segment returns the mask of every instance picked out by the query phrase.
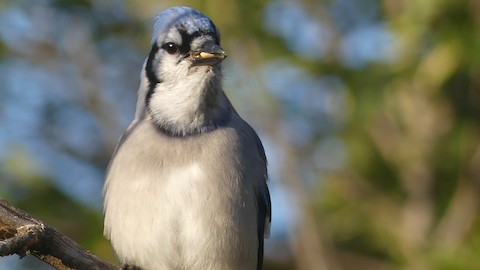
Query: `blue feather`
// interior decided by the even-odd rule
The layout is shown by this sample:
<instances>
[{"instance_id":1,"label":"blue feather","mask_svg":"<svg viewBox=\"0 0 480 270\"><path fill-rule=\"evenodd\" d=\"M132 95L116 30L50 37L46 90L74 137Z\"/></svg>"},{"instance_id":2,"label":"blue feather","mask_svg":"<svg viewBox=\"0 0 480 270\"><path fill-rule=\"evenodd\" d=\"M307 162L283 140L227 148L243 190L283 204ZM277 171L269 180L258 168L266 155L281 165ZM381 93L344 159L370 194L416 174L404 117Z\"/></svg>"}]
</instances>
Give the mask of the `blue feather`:
<instances>
[{"instance_id":1,"label":"blue feather","mask_svg":"<svg viewBox=\"0 0 480 270\"><path fill-rule=\"evenodd\" d=\"M198 11L191 8L182 6L178 6L167 9L157 14L155 18L155 22L153 32L152 41L152 45L160 36L160 34L164 34L174 25L178 28L182 28L190 35L197 32L212 33L216 36L218 35L217 29L211 20L207 17Z\"/></svg>"}]
</instances>

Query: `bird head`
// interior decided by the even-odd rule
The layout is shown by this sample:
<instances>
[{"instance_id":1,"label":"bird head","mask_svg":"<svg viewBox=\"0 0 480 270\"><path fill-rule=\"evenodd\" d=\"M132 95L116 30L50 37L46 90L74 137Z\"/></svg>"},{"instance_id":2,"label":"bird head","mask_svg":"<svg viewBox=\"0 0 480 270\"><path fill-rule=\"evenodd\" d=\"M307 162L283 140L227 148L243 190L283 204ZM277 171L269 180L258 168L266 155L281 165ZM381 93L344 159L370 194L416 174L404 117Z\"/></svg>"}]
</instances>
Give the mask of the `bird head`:
<instances>
[{"instance_id":1,"label":"bird head","mask_svg":"<svg viewBox=\"0 0 480 270\"><path fill-rule=\"evenodd\" d=\"M144 66L141 88L139 92L139 101L137 105L137 117L139 109L151 119L156 126L166 133L173 135L188 135L205 131L211 129L224 120L228 105L221 86L221 68L220 63L225 59L226 54L220 45L220 36L213 22L203 14L193 9L186 7L173 7L160 12L156 17L152 41L152 48Z\"/></svg>"}]
</instances>

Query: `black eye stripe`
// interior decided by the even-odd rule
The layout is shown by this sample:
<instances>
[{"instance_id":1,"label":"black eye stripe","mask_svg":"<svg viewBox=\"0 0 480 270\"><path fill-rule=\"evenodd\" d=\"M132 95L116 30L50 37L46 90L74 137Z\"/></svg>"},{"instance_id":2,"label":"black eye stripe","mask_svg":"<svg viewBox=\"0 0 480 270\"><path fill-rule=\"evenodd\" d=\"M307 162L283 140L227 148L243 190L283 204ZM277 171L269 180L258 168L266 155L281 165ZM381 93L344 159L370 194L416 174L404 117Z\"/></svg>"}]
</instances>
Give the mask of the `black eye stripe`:
<instances>
[{"instance_id":1,"label":"black eye stripe","mask_svg":"<svg viewBox=\"0 0 480 270\"><path fill-rule=\"evenodd\" d=\"M184 29L180 29L179 32L181 36L182 40L182 43L179 49L182 54L185 54L189 52L190 50L190 45L193 38L193 36L189 35Z\"/></svg>"},{"instance_id":2,"label":"black eye stripe","mask_svg":"<svg viewBox=\"0 0 480 270\"><path fill-rule=\"evenodd\" d=\"M204 35L208 35L214 37L216 43L219 44L220 41L218 36L216 32L206 31L196 31L191 34L188 34L188 33L185 29L181 28L179 30L182 40L182 44L180 47L180 51L183 55L189 52L191 48L190 46L193 39L200 36Z\"/></svg>"}]
</instances>

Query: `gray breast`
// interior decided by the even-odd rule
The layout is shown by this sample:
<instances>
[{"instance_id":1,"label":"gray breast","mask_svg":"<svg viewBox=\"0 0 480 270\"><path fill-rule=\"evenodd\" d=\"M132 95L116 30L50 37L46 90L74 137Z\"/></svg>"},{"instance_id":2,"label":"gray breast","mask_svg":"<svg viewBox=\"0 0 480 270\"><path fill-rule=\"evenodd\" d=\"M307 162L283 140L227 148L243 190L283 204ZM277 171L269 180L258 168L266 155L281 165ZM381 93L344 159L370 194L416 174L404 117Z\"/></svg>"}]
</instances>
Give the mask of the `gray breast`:
<instances>
[{"instance_id":1,"label":"gray breast","mask_svg":"<svg viewBox=\"0 0 480 270\"><path fill-rule=\"evenodd\" d=\"M111 163L107 177L105 200L105 234L112 239L112 243L120 258L124 259L127 264L130 260L140 266L162 265L167 269L173 267L184 267L190 269L204 269L213 262L224 268L230 265L237 265L239 269L254 269L251 265L247 267L244 263L255 262L258 247L257 230L256 210L255 191L258 186L264 184L265 164L258 152L255 140L249 133L249 127L239 118L235 117L229 124L214 131L189 137L176 137L166 136L158 132L151 123L146 120L139 122L124 139ZM200 254L210 254L211 258L198 259Z\"/></svg>"}]
</instances>

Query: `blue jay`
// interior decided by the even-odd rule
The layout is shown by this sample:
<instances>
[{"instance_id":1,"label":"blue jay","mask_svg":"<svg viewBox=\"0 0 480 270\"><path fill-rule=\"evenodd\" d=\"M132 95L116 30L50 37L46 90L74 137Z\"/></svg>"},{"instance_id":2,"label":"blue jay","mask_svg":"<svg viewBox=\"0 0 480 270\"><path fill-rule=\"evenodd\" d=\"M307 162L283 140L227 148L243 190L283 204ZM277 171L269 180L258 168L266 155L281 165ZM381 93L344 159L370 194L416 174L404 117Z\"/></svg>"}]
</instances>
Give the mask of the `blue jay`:
<instances>
[{"instance_id":1,"label":"blue jay","mask_svg":"<svg viewBox=\"0 0 480 270\"><path fill-rule=\"evenodd\" d=\"M156 18L152 41L152 48L142 68L135 118L119 141L108 168L104 190L105 236L110 239L113 247L126 269L152 270L157 269L262 269L264 237L268 237L271 219L271 206L267 180L266 158L262 144L255 131L237 113L222 89L222 71L220 63L227 55L220 46L220 37L217 29L210 19L196 10L186 7L173 7L159 13Z\"/></svg>"}]
</instances>

